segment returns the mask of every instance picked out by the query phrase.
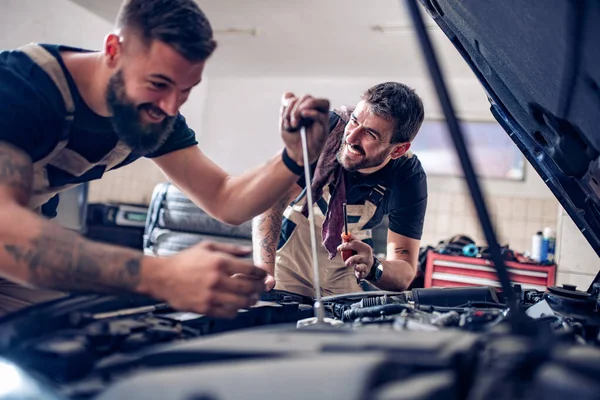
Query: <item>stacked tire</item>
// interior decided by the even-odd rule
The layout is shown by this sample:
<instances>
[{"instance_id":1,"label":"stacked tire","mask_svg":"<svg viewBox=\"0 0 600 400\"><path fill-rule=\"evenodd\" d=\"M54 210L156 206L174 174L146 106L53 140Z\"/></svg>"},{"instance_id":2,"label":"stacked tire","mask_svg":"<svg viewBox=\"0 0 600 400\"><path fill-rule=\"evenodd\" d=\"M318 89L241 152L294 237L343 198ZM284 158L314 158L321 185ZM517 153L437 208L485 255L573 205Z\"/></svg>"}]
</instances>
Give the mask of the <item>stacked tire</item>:
<instances>
[{"instance_id":1,"label":"stacked tire","mask_svg":"<svg viewBox=\"0 0 600 400\"><path fill-rule=\"evenodd\" d=\"M154 189L148 212L144 234L144 254L158 256L166 256L174 254L203 241L212 241L229 243L247 246L251 246L251 220L239 226L233 226L219 221L212 217L203 210L197 206L172 184L167 182L157 185Z\"/></svg>"}]
</instances>

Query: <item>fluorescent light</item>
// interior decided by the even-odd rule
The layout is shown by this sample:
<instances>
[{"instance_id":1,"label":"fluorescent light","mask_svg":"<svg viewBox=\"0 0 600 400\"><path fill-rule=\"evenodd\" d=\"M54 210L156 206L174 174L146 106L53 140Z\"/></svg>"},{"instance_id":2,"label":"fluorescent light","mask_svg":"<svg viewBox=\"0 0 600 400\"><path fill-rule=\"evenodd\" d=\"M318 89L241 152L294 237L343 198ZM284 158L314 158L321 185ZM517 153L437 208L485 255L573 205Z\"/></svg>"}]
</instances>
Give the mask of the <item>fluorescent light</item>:
<instances>
[{"instance_id":1,"label":"fluorescent light","mask_svg":"<svg viewBox=\"0 0 600 400\"><path fill-rule=\"evenodd\" d=\"M243 28L229 27L231 28L219 29L215 29L214 31L215 35L238 35L255 36L253 37L258 36L259 32L258 32L257 28Z\"/></svg>"},{"instance_id":2,"label":"fluorescent light","mask_svg":"<svg viewBox=\"0 0 600 400\"><path fill-rule=\"evenodd\" d=\"M396 25L388 24L390 25L376 24L378 25L373 25L369 28L374 32L378 32L388 35L415 34L413 25ZM437 25L427 25L426 28L429 31L441 31Z\"/></svg>"}]
</instances>

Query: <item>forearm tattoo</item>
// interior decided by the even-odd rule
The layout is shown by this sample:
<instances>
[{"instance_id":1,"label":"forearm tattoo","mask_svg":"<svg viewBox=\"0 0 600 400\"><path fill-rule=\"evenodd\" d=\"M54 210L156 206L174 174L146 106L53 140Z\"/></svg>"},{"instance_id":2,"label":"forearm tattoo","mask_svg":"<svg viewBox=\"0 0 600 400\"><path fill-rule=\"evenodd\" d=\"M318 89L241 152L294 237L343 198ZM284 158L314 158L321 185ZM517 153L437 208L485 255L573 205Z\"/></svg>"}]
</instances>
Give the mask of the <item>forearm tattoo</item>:
<instances>
[{"instance_id":1,"label":"forearm tattoo","mask_svg":"<svg viewBox=\"0 0 600 400\"><path fill-rule=\"evenodd\" d=\"M14 261L28 268L30 282L41 286L58 290L71 291L94 291L118 293L134 289L140 283L140 270L142 255L133 254L129 251L88 241L73 232L67 231L57 226L51 226L45 224L41 233L27 243L22 245L10 244L5 244L4 248Z\"/></svg>"},{"instance_id":2,"label":"forearm tattoo","mask_svg":"<svg viewBox=\"0 0 600 400\"><path fill-rule=\"evenodd\" d=\"M118 292L131 290L139 284L142 254L137 254L133 251L114 247L88 241L76 233L49 222L40 220L39 224L33 224L28 238L14 240L14 235L8 234L3 238L2 246L10 258L28 272L29 282L48 288L69 291L87 291ZM33 181L33 167L29 158L25 153L6 143L0 143L0 186L16 189L18 200L24 204L29 202Z\"/></svg>"},{"instance_id":3,"label":"forearm tattoo","mask_svg":"<svg viewBox=\"0 0 600 400\"><path fill-rule=\"evenodd\" d=\"M276 205L266 212L255 219L253 228L257 234L256 238L258 247L259 259L261 263L269 265L275 265L275 255L280 234L283 217L283 213L288 203L284 200L280 200Z\"/></svg>"},{"instance_id":4,"label":"forearm tattoo","mask_svg":"<svg viewBox=\"0 0 600 400\"><path fill-rule=\"evenodd\" d=\"M28 199L32 190L33 174L33 167L27 155L21 151L5 143L0 143L0 185L8 186L15 189L22 191L21 195Z\"/></svg>"}]
</instances>

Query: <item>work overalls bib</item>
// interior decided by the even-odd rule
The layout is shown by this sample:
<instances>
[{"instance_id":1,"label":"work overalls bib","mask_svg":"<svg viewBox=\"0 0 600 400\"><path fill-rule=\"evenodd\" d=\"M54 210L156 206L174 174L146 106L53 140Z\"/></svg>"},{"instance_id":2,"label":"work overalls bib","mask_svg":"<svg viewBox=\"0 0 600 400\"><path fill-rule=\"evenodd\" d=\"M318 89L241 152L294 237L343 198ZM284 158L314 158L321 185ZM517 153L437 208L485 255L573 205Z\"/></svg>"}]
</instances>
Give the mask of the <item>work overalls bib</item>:
<instances>
[{"instance_id":1,"label":"work overalls bib","mask_svg":"<svg viewBox=\"0 0 600 400\"><path fill-rule=\"evenodd\" d=\"M306 190L304 190L293 203L288 206L284 212L284 220L282 226L282 231L289 236L285 242L281 243L276 253L275 276L276 283L275 289L283 290L307 296L313 297L315 292L313 286L313 269L310 238L309 221L301 212L306 202ZM313 209L315 217L317 248L321 290L323 296L363 291L357 283L353 268L346 267L339 251L331 261L327 251L323 245L322 228L330 199L329 186L323 189L323 197L313 205ZM347 205L348 221L348 231L360 240L372 243L372 229L363 229L373 218L385 195L386 188L381 185L377 185L373 188L363 204L353 205Z\"/></svg>"}]
</instances>

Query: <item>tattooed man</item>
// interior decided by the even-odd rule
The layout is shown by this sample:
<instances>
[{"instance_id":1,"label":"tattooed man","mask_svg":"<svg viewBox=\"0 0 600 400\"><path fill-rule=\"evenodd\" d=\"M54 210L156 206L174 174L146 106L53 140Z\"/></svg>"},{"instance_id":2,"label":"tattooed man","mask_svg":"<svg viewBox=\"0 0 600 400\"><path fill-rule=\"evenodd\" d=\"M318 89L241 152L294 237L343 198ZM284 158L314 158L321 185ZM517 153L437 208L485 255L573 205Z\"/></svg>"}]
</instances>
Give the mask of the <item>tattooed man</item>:
<instances>
[{"instance_id":1,"label":"tattooed man","mask_svg":"<svg viewBox=\"0 0 600 400\"><path fill-rule=\"evenodd\" d=\"M92 242L60 227L46 218L55 216L60 192L79 183L101 178L106 171L122 167L143 156L153 160L169 179L206 211L224 222L239 224L263 212L273 205L298 178L297 172L302 164L302 148L295 122L303 118L312 122L307 129L309 160L317 160L327 134L329 104L327 100L304 96L291 108L287 102L294 94L285 93L279 132L286 148L262 166L238 176L230 176L205 156L198 147L194 134L179 111L194 87L200 84L205 64L216 46L210 24L194 0L125 0L118 17L115 31L107 35L99 52L58 45L32 44L15 50L0 52L0 315L34 303L58 297L65 292L136 292L164 300L176 308L221 317L234 317L239 309L254 304L264 287L265 272L244 258L252 249L214 243L202 243L169 258L144 257L141 252Z\"/></svg>"},{"instance_id":2,"label":"tattooed man","mask_svg":"<svg viewBox=\"0 0 600 400\"><path fill-rule=\"evenodd\" d=\"M409 150L424 118L424 109L420 99L414 91L401 83L387 82L372 87L366 91L354 109L344 108L330 112L330 132L316 167L311 185L314 195L312 205L318 227L316 234L319 242L319 264L321 288L324 296L362 290L358 282L363 279L383 290L404 290L415 276L427 200L426 176L417 157ZM301 177L290 189L280 203L253 220L253 238L255 263L267 272L266 284L268 289L275 288L309 296L313 295L313 271L305 183ZM373 255L371 230L381 224L386 214L389 219L386 258L380 260ZM344 203L347 203L349 242L342 243ZM343 261L340 251L352 251L356 253Z\"/></svg>"}]
</instances>

